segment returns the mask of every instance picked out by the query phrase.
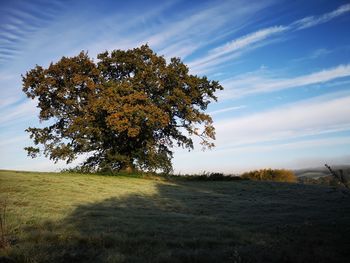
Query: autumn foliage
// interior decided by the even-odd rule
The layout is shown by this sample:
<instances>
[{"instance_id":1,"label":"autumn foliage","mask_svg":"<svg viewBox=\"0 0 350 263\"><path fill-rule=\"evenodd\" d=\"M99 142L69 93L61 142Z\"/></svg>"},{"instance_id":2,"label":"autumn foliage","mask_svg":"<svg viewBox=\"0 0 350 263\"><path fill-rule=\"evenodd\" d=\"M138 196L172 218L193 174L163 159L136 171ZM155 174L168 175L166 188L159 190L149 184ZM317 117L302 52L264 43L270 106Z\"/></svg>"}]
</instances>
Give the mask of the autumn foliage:
<instances>
[{"instance_id":1,"label":"autumn foliage","mask_svg":"<svg viewBox=\"0 0 350 263\"><path fill-rule=\"evenodd\" d=\"M168 64L163 57L156 54L146 45L128 51L116 50L99 54L96 63L84 51L74 57L64 57L56 63L51 63L48 68L37 66L23 76L23 90L30 99L37 99L40 111L39 120L48 125L42 128L31 127L26 130L34 142L35 146L26 147L29 156L34 157L41 153L55 161L62 159L70 163L79 155L83 154L87 156L82 166L85 170L114 170L127 169L160 170L168 172L172 169L173 144L189 149L193 148L193 135L199 137L203 146L209 148L214 146L215 132L212 119L205 111L209 103L216 100L215 91L223 89L218 82L189 74L189 69L177 58L172 58Z\"/></svg>"}]
</instances>

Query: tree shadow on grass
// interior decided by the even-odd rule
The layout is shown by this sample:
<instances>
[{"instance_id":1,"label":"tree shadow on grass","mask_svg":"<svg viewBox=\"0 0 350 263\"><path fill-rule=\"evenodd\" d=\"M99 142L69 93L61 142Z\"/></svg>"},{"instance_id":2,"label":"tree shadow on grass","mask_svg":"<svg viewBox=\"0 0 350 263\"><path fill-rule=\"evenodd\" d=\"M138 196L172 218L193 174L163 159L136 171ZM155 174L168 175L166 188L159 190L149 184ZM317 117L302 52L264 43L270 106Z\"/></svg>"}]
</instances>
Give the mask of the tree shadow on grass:
<instances>
[{"instance_id":1,"label":"tree shadow on grass","mask_svg":"<svg viewBox=\"0 0 350 263\"><path fill-rule=\"evenodd\" d=\"M13 257L16 261L43 262L345 262L349 255L350 241L350 199L338 192L325 188L309 186L271 183L241 182L180 182L176 183L158 183L157 193L152 196L139 194L122 197L113 197L97 203L80 205L61 222L47 222L42 225L26 229L26 237L13 251Z\"/></svg>"}]
</instances>

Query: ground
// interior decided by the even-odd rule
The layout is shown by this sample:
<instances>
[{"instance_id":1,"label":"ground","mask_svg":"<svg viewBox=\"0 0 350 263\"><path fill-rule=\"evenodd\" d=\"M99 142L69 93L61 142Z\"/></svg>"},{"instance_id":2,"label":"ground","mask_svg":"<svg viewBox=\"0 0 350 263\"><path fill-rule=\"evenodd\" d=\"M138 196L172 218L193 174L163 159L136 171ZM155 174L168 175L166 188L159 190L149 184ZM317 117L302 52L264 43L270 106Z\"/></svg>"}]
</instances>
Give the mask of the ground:
<instances>
[{"instance_id":1,"label":"ground","mask_svg":"<svg viewBox=\"0 0 350 263\"><path fill-rule=\"evenodd\" d=\"M111 176L0 171L0 199L7 203L7 238L10 244L4 249L0 249L0 260L12 260L12 262L347 262L350 256L350 195L343 189L314 185L244 181L201 181L171 180L125 176Z\"/></svg>"}]
</instances>

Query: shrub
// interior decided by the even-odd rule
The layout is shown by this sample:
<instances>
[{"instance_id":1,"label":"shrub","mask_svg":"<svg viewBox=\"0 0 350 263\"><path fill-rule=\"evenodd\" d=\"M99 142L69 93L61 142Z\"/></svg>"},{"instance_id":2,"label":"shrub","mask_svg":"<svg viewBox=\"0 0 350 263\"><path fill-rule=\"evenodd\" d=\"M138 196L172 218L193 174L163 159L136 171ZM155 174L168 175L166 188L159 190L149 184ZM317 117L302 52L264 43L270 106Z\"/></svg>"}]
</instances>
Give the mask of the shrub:
<instances>
[{"instance_id":1,"label":"shrub","mask_svg":"<svg viewBox=\"0 0 350 263\"><path fill-rule=\"evenodd\" d=\"M262 169L260 170L250 171L242 174L241 177L244 179L256 180L265 181L289 182L297 182L297 178L293 172L289 170L281 169Z\"/></svg>"}]
</instances>

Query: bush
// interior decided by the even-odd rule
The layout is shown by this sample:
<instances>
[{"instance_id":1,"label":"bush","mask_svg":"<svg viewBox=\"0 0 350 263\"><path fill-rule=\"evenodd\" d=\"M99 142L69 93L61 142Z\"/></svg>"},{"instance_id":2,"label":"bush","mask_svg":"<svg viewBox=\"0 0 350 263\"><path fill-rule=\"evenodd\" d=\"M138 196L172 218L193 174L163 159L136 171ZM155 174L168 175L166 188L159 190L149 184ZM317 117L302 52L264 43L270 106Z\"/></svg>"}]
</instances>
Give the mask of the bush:
<instances>
[{"instance_id":1,"label":"bush","mask_svg":"<svg viewBox=\"0 0 350 263\"><path fill-rule=\"evenodd\" d=\"M287 182L293 183L291 182L297 182L297 178L293 172L289 170L281 169L262 169L260 170L250 171L242 174L241 177L244 179L266 181Z\"/></svg>"}]
</instances>

